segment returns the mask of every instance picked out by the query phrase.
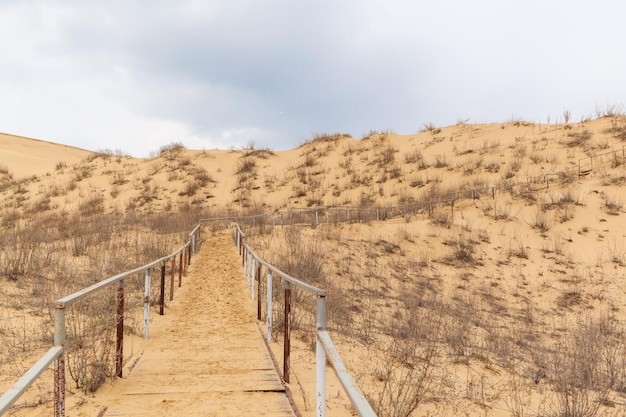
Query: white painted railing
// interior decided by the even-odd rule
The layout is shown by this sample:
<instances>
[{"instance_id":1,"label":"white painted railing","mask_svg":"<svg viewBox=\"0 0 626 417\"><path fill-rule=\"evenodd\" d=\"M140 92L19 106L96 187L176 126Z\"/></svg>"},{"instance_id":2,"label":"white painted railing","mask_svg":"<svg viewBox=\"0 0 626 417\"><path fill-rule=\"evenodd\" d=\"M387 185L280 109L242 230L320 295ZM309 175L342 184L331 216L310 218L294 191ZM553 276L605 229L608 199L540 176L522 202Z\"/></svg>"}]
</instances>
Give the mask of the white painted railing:
<instances>
[{"instance_id":1,"label":"white painted railing","mask_svg":"<svg viewBox=\"0 0 626 417\"><path fill-rule=\"evenodd\" d=\"M261 276L262 268L266 268L266 324L267 328L266 335L268 340L272 341L272 325L273 309L272 300L274 275L282 278L284 293L284 305L283 378L285 382L289 382L290 376L290 359L292 303L292 288L297 287L316 297L316 416L321 417L326 416L326 363L330 363L339 381L354 407L360 416L377 416L367 399L346 368L327 330L327 322L326 291L295 278L283 272L258 256L245 241L245 234L237 223L231 230L232 236L242 258L244 273L252 290L252 299L256 298L254 288L256 283L258 292L257 303L257 319L261 320L262 301L261 294Z\"/></svg>"}]
</instances>

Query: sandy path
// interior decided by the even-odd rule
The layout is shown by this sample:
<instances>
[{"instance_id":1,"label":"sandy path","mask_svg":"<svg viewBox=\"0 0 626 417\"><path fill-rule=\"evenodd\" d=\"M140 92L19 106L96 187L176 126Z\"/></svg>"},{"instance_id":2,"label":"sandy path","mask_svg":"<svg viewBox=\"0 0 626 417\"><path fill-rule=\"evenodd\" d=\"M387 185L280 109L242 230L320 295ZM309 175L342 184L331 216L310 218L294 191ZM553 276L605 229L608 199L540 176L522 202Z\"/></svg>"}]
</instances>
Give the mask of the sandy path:
<instances>
[{"instance_id":1,"label":"sandy path","mask_svg":"<svg viewBox=\"0 0 626 417\"><path fill-rule=\"evenodd\" d=\"M193 258L189 275L183 279L183 289L177 293L175 302L169 306L165 316L154 318L149 340L142 347L143 353L131 373L127 371L123 379L102 388L88 403L73 410L70 414L84 416L113 416L117 415L152 416L191 415L195 416L260 415L285 416L293 414L255 322L256 315L255 304L250 300L237 251L228 235L222 234L208 238L199 254Z\"/></svg>"}]
</instances>

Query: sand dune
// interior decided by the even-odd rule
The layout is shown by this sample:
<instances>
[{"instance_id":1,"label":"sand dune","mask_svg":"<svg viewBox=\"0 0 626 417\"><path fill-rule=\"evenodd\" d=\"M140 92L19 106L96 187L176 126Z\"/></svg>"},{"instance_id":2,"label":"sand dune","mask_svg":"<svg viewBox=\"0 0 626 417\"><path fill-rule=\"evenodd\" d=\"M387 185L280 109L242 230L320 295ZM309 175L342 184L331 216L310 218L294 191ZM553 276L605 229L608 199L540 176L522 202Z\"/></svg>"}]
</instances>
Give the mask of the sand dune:
<instances>
[{"instance_id":1,"label":"sand dune","mask_svg":"<svg viewBox=\"0 0 626 417\"><path fill-rule=\"evenodd\" d=\"M394 380L382 371L393 364L397 372L422 369L425 345L413 346L410 341L430 342L436 349L431 386L414 415L560 415L564 377L577 378L579 362L594 368L594 379L576 393L612 416L625 411L626 364L623 360L626 312L626 194L622 188L626 181L626 118L608 117L576 123L546 125L515 121L499 124L460 124L439 128L431 126L410 136L378 131L359 139L340 134L316 135L298 148L279 152L263 149L197 151L175 146L162 149L157 157L146 159L91 153L57 168L65 148L52 144L51 170L27 172L24 176L39 175L1 190L0 201L6 230L12 230L18 219L34 217L96 219L157 216L162 213L208 217L217 215L283 211L299 208L335 206L393 206L457 198L456 203L424 208L381 221L356 218L313 228L304 220L296 229L250 230L250 242L265 259L303 277L315 270L324 272L310 278L339 298L329 314L340 352L372 401L384 405L389 415L392 405L379 395L385 383ZM291 390L302 395L298 401L305 407L312 391L310 333L297 330L294 370L300 381ZM10 150L0 142L0 154L31 162L46 155L44 150L32 157L30 147L40 142L14 142ZM104 249L96 243L71 260L85 264ZM494 187L494 191L458 195L458 191ZM346 406L341 392L333 393L342 408ZM5 164L17 175L18 166ZM280 353L278 341L271 346Z\"/></svg>"},{"instance_id":2,"label":"sand dune","mask_svg":"<svg viewBox=\"0 0 626 417\"><path fill-rule=\"evenodd\" d=\"M82 160L93 152L73 147L54 143L5 133L0 133L0 165L7 167L12 174L17 179L53 172L58 163L64 163L68 165L72 165Z\"/></svg>"}]
</instances>

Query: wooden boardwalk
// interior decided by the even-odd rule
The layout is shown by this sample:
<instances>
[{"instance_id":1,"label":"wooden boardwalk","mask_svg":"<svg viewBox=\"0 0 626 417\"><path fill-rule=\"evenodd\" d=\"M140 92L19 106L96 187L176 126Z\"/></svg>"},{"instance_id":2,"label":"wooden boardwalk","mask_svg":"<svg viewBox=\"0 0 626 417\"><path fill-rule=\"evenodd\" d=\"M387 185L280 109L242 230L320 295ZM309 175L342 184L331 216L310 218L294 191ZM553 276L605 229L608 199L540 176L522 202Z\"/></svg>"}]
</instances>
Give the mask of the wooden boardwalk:
<instances>
[{"instance_id":1,"label":"wooden boardwalk","mask_svg":"<svg viewBox=\"0 0 626 417\"><path fill-rule=\"evenodd\" d=\"M177 290L175 302L166 309L166 316L153 317L149 339L142 348L143 352L130 372L126 370L123 378L95 398L101 408L100 416L170 416L174 415L217 416L240 415L295 416L256 324L256 310L241 270L241 259L229 236L225 234L208 237L200 252L193 258L189 274L183 278L183 288Z\"/></svg>"}]
</instances>

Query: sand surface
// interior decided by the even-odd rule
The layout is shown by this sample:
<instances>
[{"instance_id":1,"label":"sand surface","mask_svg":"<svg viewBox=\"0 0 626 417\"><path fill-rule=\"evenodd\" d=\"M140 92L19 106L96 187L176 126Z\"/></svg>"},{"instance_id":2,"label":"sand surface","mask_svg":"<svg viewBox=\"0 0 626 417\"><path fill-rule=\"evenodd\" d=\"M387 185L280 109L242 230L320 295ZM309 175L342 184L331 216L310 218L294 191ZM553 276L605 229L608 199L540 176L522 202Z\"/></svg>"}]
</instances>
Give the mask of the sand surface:
<instances>
[{"instance_id":1,"label":"sand surface","mask_svg":"<svg viewBox=\"0 0 626 417\"><path fill-rule=\"evenodd\" d=\"M17 180L26 177L34 175L42 175L48 172L53 172L58 162L60 162L71 165L80 161L89 156L92 152L78 148L53 143L45 141L7 134L0 132L0 165L5 165Z\"/></svg>"}]
</instances>

